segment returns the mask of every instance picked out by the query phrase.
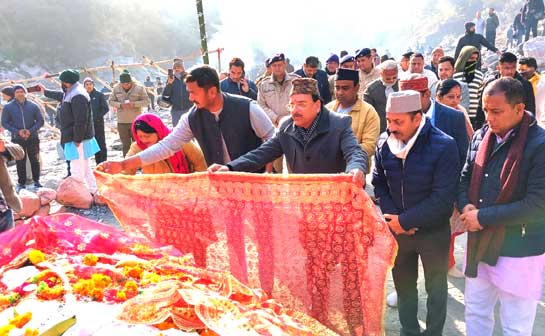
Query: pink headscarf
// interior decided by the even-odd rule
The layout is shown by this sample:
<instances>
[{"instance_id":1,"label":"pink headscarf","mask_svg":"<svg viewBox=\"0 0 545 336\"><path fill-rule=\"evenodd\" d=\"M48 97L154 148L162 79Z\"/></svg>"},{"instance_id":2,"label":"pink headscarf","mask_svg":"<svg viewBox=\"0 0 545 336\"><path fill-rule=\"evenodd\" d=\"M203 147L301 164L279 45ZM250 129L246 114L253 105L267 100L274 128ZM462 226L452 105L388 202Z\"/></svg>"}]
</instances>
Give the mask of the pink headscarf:
<instances>
[{"instance_id":1,"label":"pink headscarf","mask_svg":"<svg viewBox=\"0 0 545 336\"><path fill-rule=\"evenodd\" d=\"M138 120L144 122L156 131L159 139L160 140L167 136L171 131L163 122L159 117L153 114L146 113L138 116L132 123L131 128L132 135L136 142L139 148L143 150L148 147L142 142L141 142L136 133L135 125ZM189 169L188 164L182 149L173 155L169 158L169 162L170 162L174 173L189 174Z\"/></svg>"}]
</instances>

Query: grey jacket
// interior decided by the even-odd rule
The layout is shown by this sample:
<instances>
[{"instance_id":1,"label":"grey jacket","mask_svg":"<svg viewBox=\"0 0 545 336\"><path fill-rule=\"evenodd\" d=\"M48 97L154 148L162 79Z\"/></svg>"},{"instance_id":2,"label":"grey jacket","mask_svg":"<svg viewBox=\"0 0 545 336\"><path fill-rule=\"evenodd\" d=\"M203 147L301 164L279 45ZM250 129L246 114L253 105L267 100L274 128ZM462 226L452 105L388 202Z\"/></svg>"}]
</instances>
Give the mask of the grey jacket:
<instances>
[{"instance_id":1,"label":"grey jacket","mask_svg":"<svg viewBox=\"0 0 545 336\"><path fill-rule=\"evenodd\" d=\"M358 169L367 172L368 156L358 143L353 133L350 116L334 113L322 107L316 129L308 142L305 146L297 135L293 119L285 118L281 123L278 131L275 136L258 148L227 164L231 170L251 172L255 171L284 154L286 158L289 173L305 174L320 173L339 173L348 172L353 169Z\"/></svg>"}]
</instances>

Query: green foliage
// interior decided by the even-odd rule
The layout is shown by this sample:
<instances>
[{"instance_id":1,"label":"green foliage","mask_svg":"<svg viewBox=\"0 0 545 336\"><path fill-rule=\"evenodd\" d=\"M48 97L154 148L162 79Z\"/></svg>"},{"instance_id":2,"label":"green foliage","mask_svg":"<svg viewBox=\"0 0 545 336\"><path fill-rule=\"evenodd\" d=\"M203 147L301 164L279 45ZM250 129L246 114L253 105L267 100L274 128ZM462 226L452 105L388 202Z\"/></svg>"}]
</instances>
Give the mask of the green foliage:
<instances>
[{"instance_id":1,"label":"green foliage","mask_svg":"<svg viewBox=\"0 0 545 336\"><path fill-rule=\"evenodd\" d=\"M188 0L187 11L180 12L179 8L174 9L160 5L160 0L154 2L97 0L49 0L45 1L27 0L1 0L0 5L0 30L2 34L1 50L2 56L16 64L24 62L32 64L46 65L50 68L86 66L99 58L112 58L118 56L131 56L138 58L145 56L155 59L177 55L187 55L199 49L200 43L195 4ZM212 34L217 16L206 17L208 34Z\"/></svg>"}]
</instances>

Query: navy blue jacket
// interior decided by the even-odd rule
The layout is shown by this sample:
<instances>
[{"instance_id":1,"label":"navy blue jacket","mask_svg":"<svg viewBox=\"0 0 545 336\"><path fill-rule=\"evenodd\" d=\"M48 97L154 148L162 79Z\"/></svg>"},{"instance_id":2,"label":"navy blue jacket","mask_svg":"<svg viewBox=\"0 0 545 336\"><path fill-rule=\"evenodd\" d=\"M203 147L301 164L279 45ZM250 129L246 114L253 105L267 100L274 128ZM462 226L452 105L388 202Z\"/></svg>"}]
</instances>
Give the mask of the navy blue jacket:
<instances>
[{"instance_id":1,"label":"navy blue jacket","mask_svg":"<svg viewBox=\"0 0 545 336\"><path fill-rule=\"evenodd\" d=\"M192 107L193 103L189 99L189 94L186 88L186 85L184 81L184 76L180 79L175 77L172 84L167 84L164 89L162 95L162 100L166 101L172 105L171 109L174 111L187 111Z\"/></svg>"},{"instance_id":2,"label":"navy blue jacket","mask_svg":"<svg viewBox=\"0 0 545 336\"><path fill-rule=\"evenodd\" d=\"M220 82L220 87L221 91L227 93L231 94L244 96L251 99L256 100L257 98L257 88L254 82L248 79L247 80L249 87L249 91L247 92L242 91L239 84L233 81L228 77Z\"/></svg>"},{"instance_id":3,"label":"navy blue jacket","mask_svg":"<svg viewBox=\"0 0 545 336\"><path fill-rule=\"evenodd\" d=\"M459 171L458 149L454 140L449 136L431 125L430 120L426 118L426 122L404 162L392 153L387 142L388 132L383 133L379 140L375 157L375 165L372 182L382 213L399 215L399 222L404 229L418 228L417 234L421 232L439 230L449 226L449 221L455 200L459 177Z\"/></svg>"},{"instance_id":4,"label":"navy blue jacket","mask_svg":"<svg viewBox=\"0 0 545 336\"><path fill-rule=\"evenodd\" d=\"M104 116L109 112L109 107L106 99L104 93L100 92L93 88L93 91L89 94L91 101L90 100L92 115L93 113L93 120L96 122L104 122Z\"/></svg>"},{"instance_id":5,"label":"navy blue jacket","mask_svg":"<svg viewBox=\"0 0 545 336\"><path fill-rule=\"evenodd\" d=\"M469 144L469 138L467 133L465 116L464 116L463 112L459 111L432 100L435 108L435 124L434 126L451 137L455 140L458 148L459 160L460 167L459 172L461 170L465 161Z\"/></svg>"},{"instance_id":6,"label":"navy blue jacket","mask_svg":"<svg viewBox=\"0 0 545 336\"><path fill-rule=\"evenodd\" d=\"M500 173L515 133L511 134L505 142L495 148L489 157L481 184L479 199L476 205L479 209L478 216L479 223L484 227L491 227L497 225L506 225L506 234L500 255L512 257L519 257L539 255L545 253L545 130L534 121L529 129L520 167L518 184L510 203L503 204L494 204L501 190L500 181ZM489 126L484 126L483 128L475 132L461 177L458 198L458 206L461 211L469 203L468 194L476 153ZM492 141L496 141L493 136Z\"/></svg>"},{"instance_id":7,"label":"navy blue jacket","mask_svg":"<svg viewBox=\"0 0 545 336\"><path fill-rule=\"evenodd\" d=\"M321 98L324 104L324 105L328 103L332 100L329 84L327 73L325 71L318 69L316 74L312 77L318 82L318 86ZM296 74L303 78L308 76L305 75L303 68L300 69L294 72Z\"/></svg>"},{"instance_id":8,"label":"navy blue jacket","mask_svg":"<svg viewBox=\"0 0 545 336\"><path fill-rule=\"evenodd\" d=\"M35 103L26 99L24 103L20 104L16 99L12 99L3 109L1 118L2 126L11 132L12 139L23 139L18 135L19 130L26 129L31 132L30 138L38 138L38 131L44 124L44 120L39 108Z\"/></svg>"},{"instance_id":9,"label":"navy blue jacket","mask_svg":"<svg viewBox=\"0 0 545 336\"><path fill-rule=\"evenodd\" d=\"M256 149L227 164L231 170L251 172L255 171L285 154L288 169L290 173L303 174L321 173L332 174L347 172L353 169L367 170L367 155L357 142L352 130L350 116L334 113L322 107L315 131L305 146L297 135L292 118L285 118L280 124L279 129L275 136Z\"/></svg>"}]
</instances>

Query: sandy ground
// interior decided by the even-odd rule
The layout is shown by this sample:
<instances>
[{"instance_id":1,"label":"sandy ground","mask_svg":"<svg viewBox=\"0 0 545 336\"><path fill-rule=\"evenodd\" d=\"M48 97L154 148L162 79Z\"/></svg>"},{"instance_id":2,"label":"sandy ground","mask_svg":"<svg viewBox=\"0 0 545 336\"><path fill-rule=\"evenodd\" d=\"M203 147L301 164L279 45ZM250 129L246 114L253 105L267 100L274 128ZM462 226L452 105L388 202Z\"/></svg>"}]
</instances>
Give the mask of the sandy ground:
<instances>
[{"instance_id":1,"label":"sandy ground","mask_svg":"<svg viewBox=\"0 0 545 336\"><path fill-rule=\"evenodd\" d=\"M43 129L41 133L41 152L42 168L41 181L44 186L56 189L59 183L66 175L66 165L64 161L59 160L56 148L58 139L53 132ZM446 322L443 335L448 336L454 336L465 335L464 308L464 279L457 279L449 277L449 296ZM97 221L110 224L118 227L119 224L107 206L95 206L87 210L68 208L69 211ZM399 335L399 329L398 312L396 308L386 307L385 327L387 336ZM425 327L426 305L426 298L422 267L420 266L418 286L419 294L419 319L423 328ZM538 305L537 314L533 332L533 336L545 335L545 296L543 296ZM118 137L114 130L107 126L108 159L120 159L122 154L120 149L112 149L112 147L117 148ZM455 254L459 268L463 261L466 236L457 237ZM498 315L498 307L496 307L496 325L494 336L502 335L501 326ZM390 274L387 281L387 293L393 292L393 282ZM14 164L8 168L14 181L18 180L15 167ZM161 118L171 120L168 111L160 111ZM52 212L61 206L53 204ZM92 161L94 167L94 158Z\"/></svg>"}]
</instances>

